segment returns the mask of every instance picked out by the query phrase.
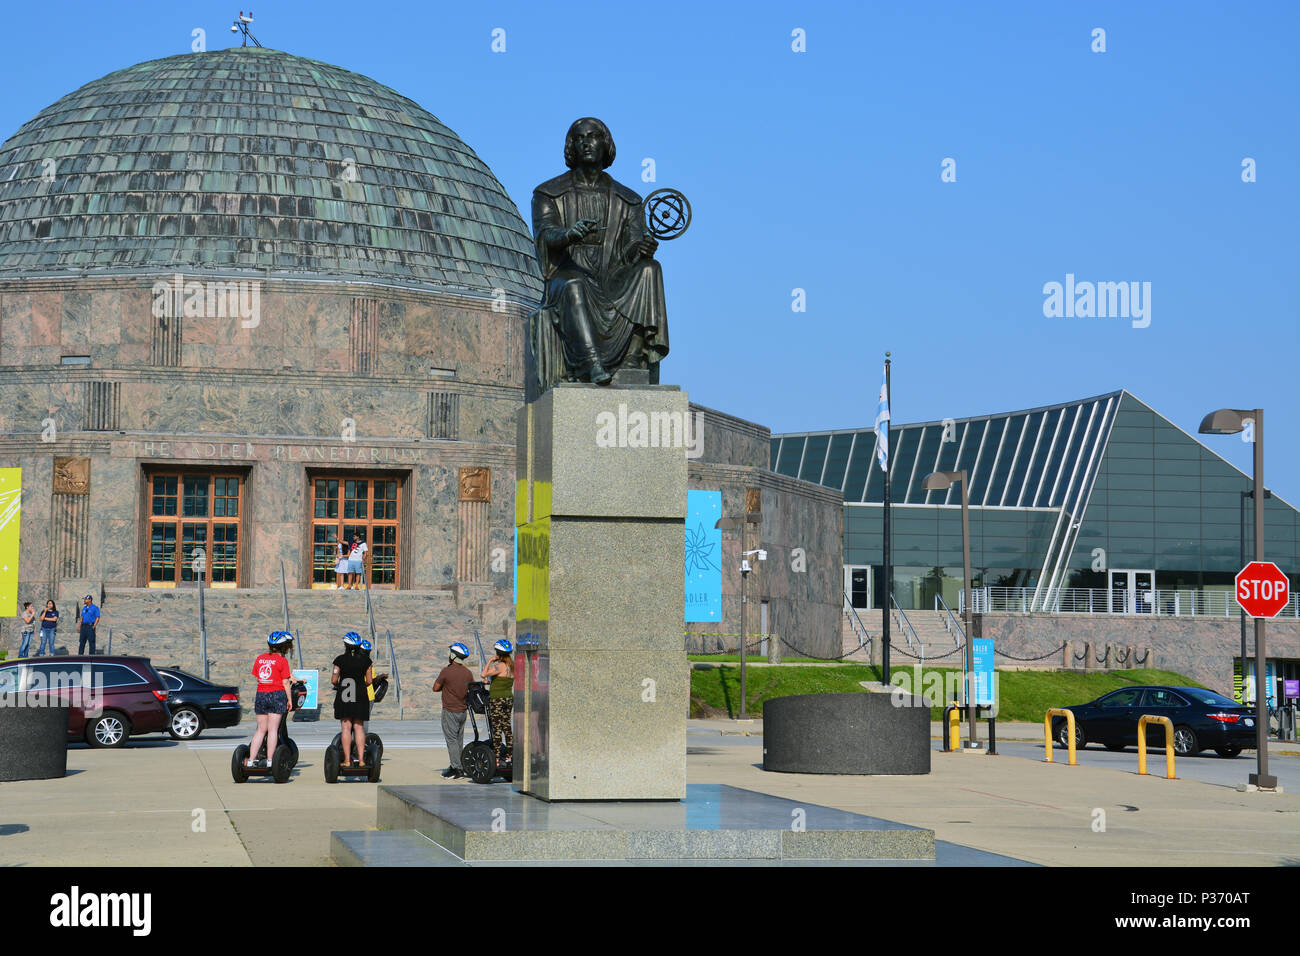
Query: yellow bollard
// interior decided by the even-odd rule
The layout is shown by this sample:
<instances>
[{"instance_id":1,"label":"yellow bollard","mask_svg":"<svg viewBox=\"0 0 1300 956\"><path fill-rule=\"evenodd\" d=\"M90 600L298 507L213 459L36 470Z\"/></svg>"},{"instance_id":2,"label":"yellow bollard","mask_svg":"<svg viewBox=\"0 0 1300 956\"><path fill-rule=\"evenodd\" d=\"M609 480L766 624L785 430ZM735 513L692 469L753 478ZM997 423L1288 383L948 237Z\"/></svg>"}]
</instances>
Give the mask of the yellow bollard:
<instances>
[{"instance_id":1,"label":"yellow bollard","mask_svg":"<svg viewBox=\"0 0 1300 956\"><path fill-rule=\"evenodd\" d=\"M1147 775L1146 744L1145 730L1148 724L1157 723L1164 727L1166 734L1165 748L1166 752L1166 779L1175 779L1175 757L1173 747L1173 726L1170 718L1161 716L1147 715L1141 715L1138 725L1139 775Z\"/></svg>"},{"instance_id":2,"label":"yellow bollard","mask_svg":"<svg viewBox=\"0 0 1300 956\"><path fill-rule=\"evenodd\" d=\"M960 712L956 710L957 702L953 700L952 705L955 708L949 712L949 746L950 750L959 750L961 747L960 730Z\"/></svg>"},{"instance_id":3,"label":"yellow bollard","mask_svg":"<svg viewBox=\"0 0 1300 956\"><path fill-rule=\"evenodd\" d=\"M1067 719L1068 741L1068 764L1072 766L1076 765L1075 726L1075 720L1072 711L1062 708L1052 708L1045 713L1044 723L1046 762L1053 763L1052 748L1051 717L1056 716L1063 716Z\"/></svg>"}]
</instances>

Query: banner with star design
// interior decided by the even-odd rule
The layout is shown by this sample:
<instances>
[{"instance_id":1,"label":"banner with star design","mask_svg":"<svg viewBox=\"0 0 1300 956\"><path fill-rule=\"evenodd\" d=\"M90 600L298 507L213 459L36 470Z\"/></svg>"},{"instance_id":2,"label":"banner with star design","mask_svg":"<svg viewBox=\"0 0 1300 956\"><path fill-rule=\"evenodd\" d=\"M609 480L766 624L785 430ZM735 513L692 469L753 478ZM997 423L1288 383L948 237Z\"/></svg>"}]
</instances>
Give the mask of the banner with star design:
<instances>
[{"instance_id":1,"label":"banner with star design","mask_svg":"<svg viewBox=\"0 0 1300 956\"><path fill-rule=\"evenodd\" d=\"M687 517L685 527L684 616L687 623L719 623L721 619L721 553L722 533L715 526L721 515L721 491L688 490Z\"/></svg>"}]
</instances>

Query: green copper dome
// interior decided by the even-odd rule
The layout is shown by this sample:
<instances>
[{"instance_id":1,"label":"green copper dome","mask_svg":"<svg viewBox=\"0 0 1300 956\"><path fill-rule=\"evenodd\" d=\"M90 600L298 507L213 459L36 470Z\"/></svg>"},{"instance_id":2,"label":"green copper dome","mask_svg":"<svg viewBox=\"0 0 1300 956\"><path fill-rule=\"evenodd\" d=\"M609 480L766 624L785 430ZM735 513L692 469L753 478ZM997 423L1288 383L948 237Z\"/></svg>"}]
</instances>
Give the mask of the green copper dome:
<instances>
[{"instance_id":1,"label":"green copper dome","mask_svg":"<svg viewBox=\"0 0 1300 956\"><path fill-rule=\"evenodd\" d=\"M235 48L158 59L120 70L85 85L42 111L0 147L0 277L201 272L369 281L484 297L501 288L513 301L539 301L542 289L530 234L516 207L486 165L449 129L417 104L373 80L331 65L268 49Z\"/></svg>"}]
</instances>

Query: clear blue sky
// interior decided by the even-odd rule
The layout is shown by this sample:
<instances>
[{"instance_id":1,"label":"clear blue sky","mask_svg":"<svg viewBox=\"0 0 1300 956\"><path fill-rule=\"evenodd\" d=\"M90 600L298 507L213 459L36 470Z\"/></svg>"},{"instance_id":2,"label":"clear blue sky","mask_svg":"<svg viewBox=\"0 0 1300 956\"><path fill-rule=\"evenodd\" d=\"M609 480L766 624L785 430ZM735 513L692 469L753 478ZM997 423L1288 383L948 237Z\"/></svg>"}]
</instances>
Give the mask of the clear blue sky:
<instances>
[{"instance_id":1,"label":"clear blue sky","mask_svg":"<svg viewBox=\"0 0 1300 956\"><path fill-rule=\"evenodd\" d=\"M608 121L618 144L614 176L643 192L642 159L656 160L658 186L677 186L693 201L696 220L685 238L662 246L673 348L663 374L700 402L786 431L861 426L872 421L884 350L894 352L895 421L917 421L1024 408L1126 388L1192 433L1205 412L1224 405L1266 408L1268 485L1300 504L1300 337L1297 302L1300 213L1300 4L1118 3L545 3L258 3L254 30L263 44L367 74L411 97L456 131L492 168L526 215L532 186L562 171L562 135L573 118L591 113ZM0 47L6 76L0 139L58 97L114 69L189 50L193 28L205 28L209 50L231 45L232 3L48 3L11 6ZM1140 330L1124 319L1043 317L1043 284L1077 280L1151 282L1151 324ZM1209 446L1249 471L1251 448L1234 438L1209 438ZM940 182L943 159L956 160L956 183ZM505 29L506 53L491 52L493 28ZM794 288L806 290L807 312L790 310ZM1245 157L1257 162L1257 182L1240 179ZM807 53L791 52L795 28L806 31ZM1106 30L1106 53L1091 51L1097 27Z\"/></svg>"}]
</instances>

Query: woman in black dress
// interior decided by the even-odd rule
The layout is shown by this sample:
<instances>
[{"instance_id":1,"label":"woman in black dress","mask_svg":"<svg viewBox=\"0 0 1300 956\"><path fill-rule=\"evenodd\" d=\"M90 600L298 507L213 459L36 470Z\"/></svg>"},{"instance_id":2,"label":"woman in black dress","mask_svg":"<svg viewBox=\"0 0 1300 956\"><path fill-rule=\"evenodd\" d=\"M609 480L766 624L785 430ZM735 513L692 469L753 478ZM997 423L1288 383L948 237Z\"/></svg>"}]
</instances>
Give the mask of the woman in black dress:
<instances>
[{"instance_id":1,"label":"woman in black dress","mask_svg":"<svg viewBox=\"0 0 1300 956\"><path fill-rule=\"evenodd\" d=\"M369 656L361 652L361 637L355 632L348 632L344 638L344 652L333 660L332 683L336 691L333 716L341 721L341 740L344 765L363 766L365 751L365 722L369 719L370 703L368 689L373 679ZM355 757L352 749L355 742Z\"/></svg>"}]
</instances>

